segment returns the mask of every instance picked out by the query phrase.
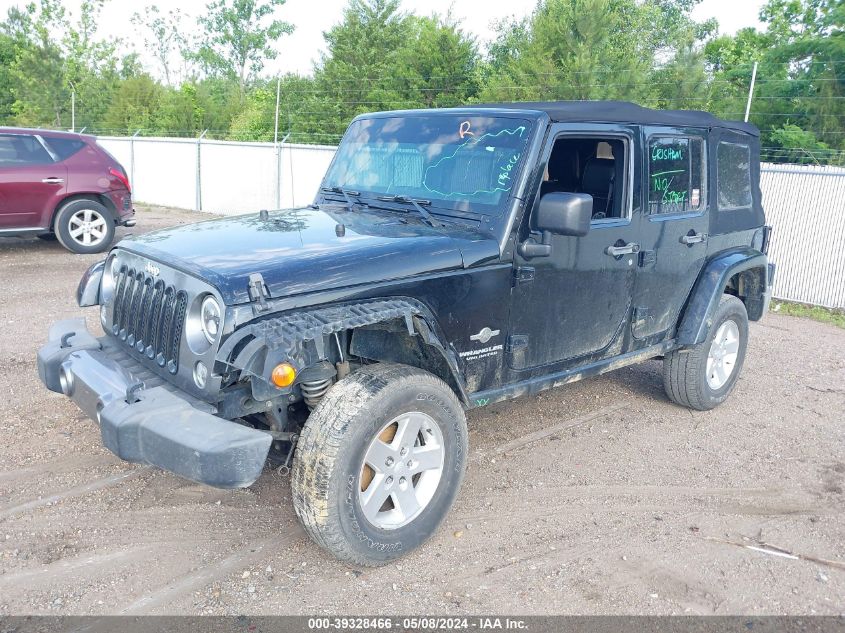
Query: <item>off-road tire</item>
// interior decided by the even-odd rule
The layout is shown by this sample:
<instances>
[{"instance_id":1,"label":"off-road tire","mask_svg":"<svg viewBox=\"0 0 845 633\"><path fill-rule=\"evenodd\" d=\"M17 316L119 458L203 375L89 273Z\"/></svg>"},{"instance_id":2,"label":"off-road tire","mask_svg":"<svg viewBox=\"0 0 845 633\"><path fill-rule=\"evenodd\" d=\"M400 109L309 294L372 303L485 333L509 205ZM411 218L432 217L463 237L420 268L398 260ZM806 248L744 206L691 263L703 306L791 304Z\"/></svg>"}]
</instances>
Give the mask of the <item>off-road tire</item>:
<instances>
[{"instance_id":1,"label":"off-road tire","mask_svg":"<svg viewBox=\"0 0 845 633\"><path fill-rule=\"evenodd\" d=\"M663 364L664 387L667 395L673 402L689 408L703 411L712 409L725 401L732 391L741 372L746 352L748 336L748 319L746 309L742 301L735 296L724 294L721 299L704 342L689 348L672 351L665 356ZM739 330L739 349L735 365L729 379L721 388L714 390L708 385L706 368L708 356L714 337L722 324L729 319L735 322Z\"/></svg>"},{"instance_id":2,"label":"off-road tire","mask_svg":"<svg viewBox=\"0 0 845 633\"><path fill-rule=\"evenodd\" d=\"M98 253L108 250L112 244L115 234L115 224L113 215L103 204L91 199L76 199L64 204L59 208L54 221L53 229L57 239L67 250L77 254L91 254ZM70 235L70 220L76 213L86 209L90 209L101 215L105 220L105 236L94 245L88 246L81 244Z\"/></svg>"},{"instance_id":3,"label":"off-road tire","mask_svg":"<svg viewBox=\"0 0 845 633\"><path fill-rule=\"evenodd\" d=\"M305 530L315 542L343 561L361 566L378 566L399 558L424 543L438 528L455 499L465 471L468 443L465 414L459 401L447 384L430 373L405 365L381 363L362 368L336 383L310 415L298 440L292 468L291 483L294 509ZM393 529L379 529L363 516L357 488L365 451L379 429L400 414L413 411L425 413L433 419L442 433L444 452L443 471L434 495L419 515L406 525Z\"/></svg>"}]
</instances>

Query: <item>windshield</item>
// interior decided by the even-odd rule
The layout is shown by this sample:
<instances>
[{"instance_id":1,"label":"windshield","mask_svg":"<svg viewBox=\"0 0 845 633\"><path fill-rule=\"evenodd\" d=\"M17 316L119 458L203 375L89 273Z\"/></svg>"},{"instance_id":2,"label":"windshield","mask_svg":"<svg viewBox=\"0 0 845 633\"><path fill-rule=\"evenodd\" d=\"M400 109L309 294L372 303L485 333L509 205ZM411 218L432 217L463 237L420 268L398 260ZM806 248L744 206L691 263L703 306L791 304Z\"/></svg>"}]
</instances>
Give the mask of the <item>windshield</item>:
<instances>
[{"instance_id":1,"label":"windshield","mask_svg":"<svg viewBox=\"0 0 845 633\"><path fill-rule=\"evenodd\" d=\"M468 210L489 214L498 212L500 203L510 192L517 178L529 139L532 124L529 120L503 117L479 117L451 115L421 115L363 119L353 122L345 135L324 182L325 187L341 187L360 192L365 197L388 196L406 196L430 201L434 207L459 210Z\"/></svg>"}]
</instances>

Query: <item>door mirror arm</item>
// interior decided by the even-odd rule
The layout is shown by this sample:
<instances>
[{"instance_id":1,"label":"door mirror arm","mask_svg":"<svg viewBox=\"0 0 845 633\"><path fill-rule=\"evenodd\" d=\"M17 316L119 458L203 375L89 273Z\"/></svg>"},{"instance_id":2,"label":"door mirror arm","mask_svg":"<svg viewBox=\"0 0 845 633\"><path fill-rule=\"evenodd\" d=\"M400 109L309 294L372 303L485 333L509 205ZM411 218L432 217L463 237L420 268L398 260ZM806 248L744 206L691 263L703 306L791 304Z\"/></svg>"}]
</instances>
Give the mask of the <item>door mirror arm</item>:
<instances>
[{"instance_id":1,"label":"door mirror arm","mask_svg":"<svg viewBox=\"0 0 845 633\"><path fill-rule=\"evenodd\" d=\"M534 237L530 237L523 242L519 244L517 250L520 256L526 259L541 257L548 257L551 253L551 232L545 229L542 233L541 242L538 243Z\"/></svg>"}]
</instances>

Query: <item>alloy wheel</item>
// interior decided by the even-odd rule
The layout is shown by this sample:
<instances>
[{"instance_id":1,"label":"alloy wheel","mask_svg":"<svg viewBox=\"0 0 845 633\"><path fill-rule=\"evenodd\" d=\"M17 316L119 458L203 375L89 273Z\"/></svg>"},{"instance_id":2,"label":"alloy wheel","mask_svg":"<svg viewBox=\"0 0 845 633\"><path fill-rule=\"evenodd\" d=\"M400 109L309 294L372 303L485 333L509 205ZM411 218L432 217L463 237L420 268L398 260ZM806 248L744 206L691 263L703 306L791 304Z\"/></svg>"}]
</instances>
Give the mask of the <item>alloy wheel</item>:
<instances>
[{"instance_id":1,"label":"alloy wheel","mask_svg":"<svg viewBox=\"0 0 845 633\"><path fill-rule=\"evenodd\" d=\"M78 244L87 247L91 247L99 245L106 237L108 233L107 220L99 211L92 209L80 209L71 216L68 223L68 232L71 238Z\"/></svg>"},{"instance_id":2,"label":"alloy wheel","mask_svg":"<svg viewBox=\"0 0 845 633\"><path fill-rule=\"evenodd\" d=\"M732 320L726 320L719 327L712 341L707 359L706 370L706 377L708 385L714 391L721 389L730 379L735 369L739 351L739 340L740 334L738 325Z\"/></svg>"},{"instance_id":3,"label":"alloy wheel","mask_svg":"<svg viewBox=\"0 0 845 633\"><path fill-rule=\"evenodd\" d=\"M442 433L437 424L430 416L420 412L409 412L396 417L381 428L367 448L359 476L359 501L365 517L374 526L383 529L396 529L413 521L426 507L434 496L443 472L445 453Z\"/></svg>"}]
</instances>

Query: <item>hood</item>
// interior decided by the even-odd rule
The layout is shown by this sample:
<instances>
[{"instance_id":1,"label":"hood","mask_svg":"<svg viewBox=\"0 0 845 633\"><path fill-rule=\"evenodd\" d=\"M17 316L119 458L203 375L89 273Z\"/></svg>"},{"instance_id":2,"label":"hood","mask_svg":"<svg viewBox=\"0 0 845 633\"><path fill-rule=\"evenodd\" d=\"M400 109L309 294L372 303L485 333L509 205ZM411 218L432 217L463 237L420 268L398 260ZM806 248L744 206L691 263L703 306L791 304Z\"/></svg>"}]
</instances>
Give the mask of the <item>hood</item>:
<instances>
[{"instance_id":1,"label":"hood","mask_svg":"<svg viewBox=\"0 0 845 633\"><path fill-rule=\"evenodd\" d=\"M418 221L413 215L367 210L349 211L322 206L272 212L263 220L258 213L211 220L166 229L120 241L119 247L202 278L214 285L229 305L248 302L248 277L255 272L262 275L272 298L276 298L362 284L399 279L476 265L499 259L498 245L492 237L466 227L451 225L435 228Z\"/></svg>"}]
</instances>

